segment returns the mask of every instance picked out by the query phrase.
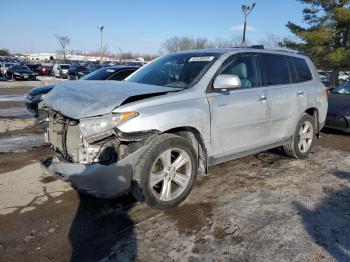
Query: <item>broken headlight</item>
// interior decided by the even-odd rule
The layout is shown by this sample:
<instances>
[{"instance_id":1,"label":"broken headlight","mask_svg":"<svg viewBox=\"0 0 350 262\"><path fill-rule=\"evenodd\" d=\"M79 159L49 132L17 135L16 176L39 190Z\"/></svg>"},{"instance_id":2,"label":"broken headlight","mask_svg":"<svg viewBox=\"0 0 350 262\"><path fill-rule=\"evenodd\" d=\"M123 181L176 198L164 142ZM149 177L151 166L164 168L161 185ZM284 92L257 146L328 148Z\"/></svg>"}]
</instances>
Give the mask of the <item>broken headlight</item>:
<instances>
[{"instance_id":1,"label":"broken headlight","mask_svg":"<svg viewBox=\"0 0 350 262\"><path fill-rule=\"evenodd\" d=\"M112 129L137 116L139 114L136 112L126 112L124 113L113 113L109 115L99 117L95 117L83 119L80 120L79 127L82 134L86 137L87 137L102 133L106 133L112 135L113 133Z\"/></svg>"}]
</instances>

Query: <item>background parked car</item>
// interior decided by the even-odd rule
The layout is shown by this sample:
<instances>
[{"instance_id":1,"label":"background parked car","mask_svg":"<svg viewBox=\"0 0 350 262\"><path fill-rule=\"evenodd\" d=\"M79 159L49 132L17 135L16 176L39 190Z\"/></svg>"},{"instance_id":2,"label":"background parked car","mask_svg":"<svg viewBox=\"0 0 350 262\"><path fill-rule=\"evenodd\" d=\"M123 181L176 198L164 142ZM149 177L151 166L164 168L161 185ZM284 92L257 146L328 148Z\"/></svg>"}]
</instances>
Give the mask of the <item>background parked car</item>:
<instances>
[{"instance_id":1,"label":"background parked car","mask_svg":"<svg viewBox=\"0 0 350 262\"><path fill-rule=\"evenodd\" d=\"M330 73L325 71L319 70L318 73L320 78L322 82L325 86L329 86L331 79L331 75Z\"/></svg>"},{"instance_id":2,"label":"background parked car","mask_svg":"<svg viewBox=\"0 0 350 262\"><path fill-rule=\"evenodd\" d=\"M80 80L114 80L119 81L123 80L138 69L138 67L120 66L116 66L114 67L108 67L99 69L85 76ZM43 96L52 90L56 85L45 85L43 86L35 87L29 92L25 99L25 104L28 111L36 117L38 116L38 105L42 100Z\"/></svg>"},{"instance_id":3,"label":"background parked car","mask_svg":"<svg viewBox=\"0 0 350 262\"><path fill-rule=\"evenodd\" d=\"M38 72L40 76L48 76L52 75L52 71L53 67L52 65L41 65L39 69L39 72Z\"/></svg>"},{"instance_id":4,"label":"background parked car","mask_svg":"<svg viewBox=\"0 0 350 262\"><path fill-rule=\"evenodd\" d=\"M32 72L26 65L19 65L15 64L10 66L9 67L6 72L5 76L9 79L16 80L36 80L36 78L37 74Z\"/></svg>"},{"instance_id":5,"label":"background parked car","mask_svg":"<svg viewBox=\"0 0 350 262\"><path fill-rule=\"evenodd\" d=\"M41 64L26 64L26 65L32 72L40 74L39 73L39 69L41 66Z\"/></svg>"},{"instance_id":6,"label":"background parked car","mask_svg":"<svg viewBox=\"0 0 350 262\"><path fill-rule=\"evenodd\" d=\"M71 64L68 71L68 79L71 80L78 80L83 77L90 73L91 72L89 68L85 65L81 65Z\"/></svg>"},{"instance_id":7,"label":"background parked car","mask_svg":"<svg viewBox=\"0 0 350 262\"><path fill-rule=\"evenodd\" d=\"M2 74L5 75L6 75L6 73L8 69L10 66L16 64L14 63L9 63L5 62L3 63L2 64L2 65L0 69Z\"/></svg>"},{"instance_id":8,"label":"background parked car","mask_svg":"<svg viewBox=\"0 0 350 262\"><path fill-rule=\"evenodd\" d=\"M349 74L346 72L340 71L338 75L338 78L339 82L349 81Z\"/></svg>"},{"instance_id":9,"label":"background parked car","mask_svg":"<svg viewBox=\"0 0 350 262\"><path fill-rule=\"evenodd\" d=\"M113 66L111 67L104 67L97 70L93 72L82 78L80 79L85 80L114 80L119 81L123 80L127 77L134 72L140 68L136 66Z\"/></svg>"},{"instance_id":10,"label":"background parked car","mask_svg":"<svg viewBox=\"0 0 350 262\"><path fill-rule=\"evenodd\" d=\"M350 82L345 83L341 84L329 92L328 105L328 110L325 127L338 130L345 132L350 133Z\"/></svg>"},{"instance_id":11,"label":"background parked car","mask_svg":"<svg viewBox=\"0 0 350 262\"><path fill-rule=\"evenodd\" d=\"M96 64L92 63L87 65L90 71L91 72L92 72L104 67L104 66L100 64Z\"/></svg>"},{"instance_id":12,"label":"background parked car","mask_svg":"<svg viewBox=\"0 0 350 262\"><path fill-rule=\"evenodd\" d=\"M55 64L53 67L53 68L52 72L53 76L60 78L68 78L68 72L70 65L68 64Z\"/></svg>"}]
</instances>

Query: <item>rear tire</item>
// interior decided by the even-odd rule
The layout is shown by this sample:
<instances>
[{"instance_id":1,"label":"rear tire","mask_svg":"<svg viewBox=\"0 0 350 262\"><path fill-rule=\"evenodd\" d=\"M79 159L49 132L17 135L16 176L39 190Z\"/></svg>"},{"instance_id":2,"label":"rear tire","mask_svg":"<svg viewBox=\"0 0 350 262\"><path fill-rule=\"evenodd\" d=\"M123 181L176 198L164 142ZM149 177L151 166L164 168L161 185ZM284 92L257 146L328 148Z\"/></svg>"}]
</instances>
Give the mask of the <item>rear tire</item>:
<instances>
[{"instance_id":1,"label":"rear tire","mask_svg":"<svg viewBox=\"0 0 350 262\"><path fill-rule=\"evenodd\" d=\"M293 141L289 144L282 146L286 154L287 155L297 159L305 159L312 149L315 140L316 134L316 127L314 118L308 114L304 114L297 126L295 133L293 137Z\"/></svg>"},{"instance_id":2,"label":"rear tire","mask_svg":"<svg viewBox=\"0 0 350 262\"><path fill-rule=\"evenodd\" d=\"M150 146L139 160L135 168L134 179L132 186L132 193L138 200L142 200L150 207L161 209L166 209L174 207L180 204L190 194L196 179L198 168L196 153L191 144L185 138L171 134L163 134L158 136L150 142Z\"/></svg>"}]
</instances>

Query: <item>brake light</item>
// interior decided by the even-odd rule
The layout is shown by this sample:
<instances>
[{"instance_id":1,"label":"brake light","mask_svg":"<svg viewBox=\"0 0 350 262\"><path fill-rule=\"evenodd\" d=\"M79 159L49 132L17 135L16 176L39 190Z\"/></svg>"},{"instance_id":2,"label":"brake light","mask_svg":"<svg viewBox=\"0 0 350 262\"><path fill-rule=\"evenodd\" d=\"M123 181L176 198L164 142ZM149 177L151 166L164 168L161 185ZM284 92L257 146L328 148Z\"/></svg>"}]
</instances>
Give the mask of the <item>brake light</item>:
<instances>
[{"instance_id":1,"label":"brake light","mask_svg":"<svg viewBox=\"0 0 350 262\"><path fill-rule=\"evenodd\" d=\"M324 93L325 97L328 97L330 93L329 89L325 86L324 87Z\"/></svg>"}]
</instances>

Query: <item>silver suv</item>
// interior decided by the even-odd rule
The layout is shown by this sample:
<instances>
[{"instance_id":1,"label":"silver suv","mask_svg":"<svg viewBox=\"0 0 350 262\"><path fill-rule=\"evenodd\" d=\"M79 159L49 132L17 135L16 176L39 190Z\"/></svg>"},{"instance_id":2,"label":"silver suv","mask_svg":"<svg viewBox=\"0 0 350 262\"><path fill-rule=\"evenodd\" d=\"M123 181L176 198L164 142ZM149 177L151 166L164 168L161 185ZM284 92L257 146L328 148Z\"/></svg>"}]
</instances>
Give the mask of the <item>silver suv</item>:
<instances>
[{"instance_id":1,"label":"silver suv","mask_svg":"<svg viewBox=\"0 0 350 262\"><path fill-rule=\"evenodd\" d=\"M327 110L327 94L310 59L291 51L271 50L248 48L236 49L213 49L184 52L161 57L137 71L122 82L94 81L69 81L60 83L44 99L48 115L47 141L61 154L41 162L44 168L52 174L71 183L77 190L105 198L111 198L130 191L140 200L155 208L171 208L182 202L190 193L198 173L206 173L209 166L282 145L288 155L301 159L307 156L319 131L324 126Z\"/></svg>"}]
</instances>

